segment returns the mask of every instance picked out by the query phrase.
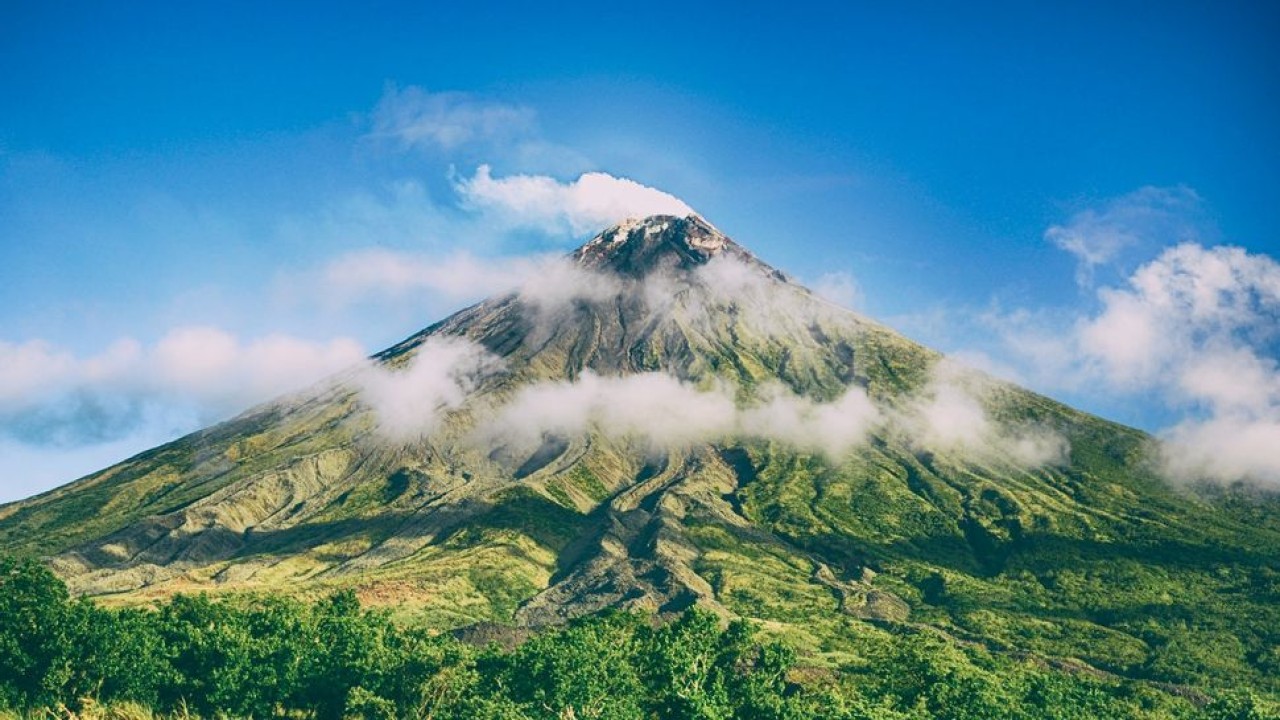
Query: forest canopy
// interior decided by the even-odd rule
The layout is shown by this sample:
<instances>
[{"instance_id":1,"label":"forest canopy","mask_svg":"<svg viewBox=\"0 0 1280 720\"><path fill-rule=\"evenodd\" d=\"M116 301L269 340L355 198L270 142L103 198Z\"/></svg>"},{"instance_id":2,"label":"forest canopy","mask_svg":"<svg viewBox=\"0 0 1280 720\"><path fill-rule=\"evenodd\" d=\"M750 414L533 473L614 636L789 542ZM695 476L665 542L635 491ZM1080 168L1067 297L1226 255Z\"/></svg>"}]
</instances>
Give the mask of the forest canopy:
<instances>
[{"instance_id":1,"label":"forest canopy","mask_svg":"<svg viewBox=\"0 0 1280 720\"><path fill-rule=\"evenodd\" d=\"M963 646L930 632L899 631L857 669L806 666L786 644L762 639L754 626L695 608L663 620L641 614L606 612L540 633L509 649L492 643L484 647L393 621L386 612L362 608L355 594L345 590L313 603L273 595L220 598L178 595L154 608L109 609L70 596L64 584L39 562L1 558L0 563L0 716L43 717L76 713L83 717L172 717L451 718L592 718L616 720L651 718L836 718L885 720L915 718L1273 718L1277 707L1266 698L1236 691L1216 698L1187 697L1139 682L1073 674ZM111 715L112 707L131 709L134 714Z\"/></svg>"}]
</instances>

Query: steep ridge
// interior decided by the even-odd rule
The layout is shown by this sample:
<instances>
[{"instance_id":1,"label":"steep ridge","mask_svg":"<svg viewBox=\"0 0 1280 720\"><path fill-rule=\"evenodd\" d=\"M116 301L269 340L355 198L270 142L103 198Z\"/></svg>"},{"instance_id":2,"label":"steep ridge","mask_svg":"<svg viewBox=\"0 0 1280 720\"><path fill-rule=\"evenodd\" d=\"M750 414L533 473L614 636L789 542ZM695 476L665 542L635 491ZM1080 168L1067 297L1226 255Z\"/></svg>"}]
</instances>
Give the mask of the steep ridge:
<instances>
[{"instance_id":1,"label":"steep ridge","mask_svg":"<svg viewBox=\"0 0 1280 720\"><path fill-rule=\"evenodd\" d=\"M645 218L609 228L573 253L563 266L516 292L469 307L373 357L372 368L405 378L441 348L475 348L489 360L468 366L465 400L419 408L439 419L424 432L389 434L360 368L37 497L0 508L0 550L45 557L75 591L130 604L177 592L277 590L309 595L354 586L363 598L443 628L493 621L539 627L610 607L673 611L695 604L754 618L816 652L839 654L861 634L919 624L998 649L1080 659L1101 670L1170 681L1279 671L1280 534L1164 484L1147 463L1151 438L1007 384L951 367L941 356L872 321L821 300L695 216ZM590 388L608 388L586 428L561 419ZM659 415L630 430L622 398ZM1224 660L1197 656L1196 643L1226 644L1234 654ZM673 387L684 404L647 404ZM798 421L773 425L763 408ZM874 420L846 429L858 411ZM952 436L937 438L937 415ZM512 406L534 410L511 421Z\"/></svg>"}]
</instances>

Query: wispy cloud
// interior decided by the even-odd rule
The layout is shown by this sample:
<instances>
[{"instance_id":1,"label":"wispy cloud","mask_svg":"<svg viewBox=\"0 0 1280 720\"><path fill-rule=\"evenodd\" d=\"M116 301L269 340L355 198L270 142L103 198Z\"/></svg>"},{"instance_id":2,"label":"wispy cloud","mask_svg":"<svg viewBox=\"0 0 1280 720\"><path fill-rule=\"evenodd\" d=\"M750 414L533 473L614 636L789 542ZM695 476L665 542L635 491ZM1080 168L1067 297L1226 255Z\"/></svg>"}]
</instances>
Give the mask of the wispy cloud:
<instances>
[{"instance_id":1,"label":"wispy cloud","mask_svg":"<svg viewBox=\"0 0 1280 720\"><path fill-rule=\"evenodd\" d=\"M833 303L849 309L857 308L862 301L861 290L853 276L847 272L840 271L821 274L811 287L815 294Z\"/></svg>"},{"instance_id":2,"label":"wispy cloud","mask_svg":"<svg viewBox=\"0 0 1280 720\"><path fill-rule=\"evenodd\" d=\"M460 222L442 198L432 196L424 182L414 178L401 178L329 198L323 205L308 212L282 216L274 229L279 241L323 247L397 246L435 248L459 236L466 237L472 245L481 244L492 236L474 223Z\"/></svg>"},{"instance_id":3,"label":"wispy cloud","mask_svg":"<svg viewBox=\"0 0 1280 720\"><path fill-rule=\"evenodd\" d=\"M521 390L499 413L496 419L480 429L480 436L520 447L535 447L545 434L572 438L594 430L606 436L637 439L659 447L688 446L716 437L731 428L736 418L736 408L728 393L716 390L704 391L664 373L648 373L617 377L603 377L588 371L574 381L536 383Z\"/></svg>"},{"instance_id":4,"label":"wispy cloud","mask_svg":"<svg viewBox=\"0 0 1280 720\"><path fill-rule=\"evenodd\" d=\"M397 251L378 248L342 254L316 269L284 276L279 282L278 293L294 304L303 304L310 308L337 310L366 303L384 307L457 307L461 303L517 292L532 308L553 310L575 299L603 300L624 291L621 279L610 275L589 272L561 253L540 253L510 256L484 257L463 251L438 256L427 253Z\"/></svg>"},{"instance_id":5,"label":"wispy cloud","mask_svg":"<svg viewBox=\"0 0 1280 720\"><path fill-rule=\"evenodd\" d=\"M1200 213L1201 199L1195 191L1185 186L1167 187L1147 186L1093 208L1086 208L1076 213L1064 224L1051 226L1045 233L1046 239L1076 257L1078 263L1077 280L1081 285L1092 285L1095 269L1116 259L1126 249L1153 240L1162 243L1197 239L1195 218Z\"/></svg>"},{"instance_id":6,"label":"wispy cloud","mask_svg":"<svg viewBox=\"0 0 1280 720\"><path fill-rule=\"evenodd\" d=\"M796 447L823 452L829 457L838 459L854 448L864 443L872 431L884 422L884 415L861 387L850 387L835 401L820 403L798 396L778 386L763 390L763 400L743 410L739 422L742 434L747 436L780 441Z\"/></svg>"},{"instance_id":7,"label":"wispy cloud","mask_svg":"<svg viewBox=\"0 0 1280 720\"><path fill-rule=\"evenodd\" d=\"M482 258L464 251L440 257L419 253L402 252L378 248L346 253L328 262L321 268L313 286L331 301L349 302L372 296L383 296L394 300L418 293L424 293L450 300L466 300L514 290L538 274L539 270L563 260L558 256L523 256L500 258Z\"/></svg>"},{"instance_id":8,"label":"wispy cloud","mask_svg":"<svg viewBox=\"0 0 1280 720\"><path fill-rule=\"evenodd\" d=\"M401 88L389 86L372 113L372 126L368 135L374 139L394 142L403 148L452 150L468 144L510 140L531 135L536 131L536 112L527 106L485 99L470 93L452 92L431 92L416 86Z\"/></svg>"},{"instance_id":9,"label":"wispy cloud","mask_svg":"<svg viewBox=\"0 0 1280 720\"><path fill-rule=\"evenodd\" d=\"M401 367L370 363L355 373L353 380L364 403L374 411L379 431L390 440L404 442L428 436L435 431L447 411L459 408L485 377L501 369L502 361L478 345L465 339L432 337L417 348L411 358Z\"/></svg>"},{"instance_id":10,"label":"wispy cloud","mask_svg":"<svg viewBox=\"0 0 1280 720\"><path fill-rule=\"evenodd\" d=\"M1033 425L1018 426L994 421L986 408L994 389L989 379L956 362L944 361L933 367L928 384L894 414L895 427L913 446L930 452L986 461L1012 460L1017 465L1031 467L1063 464L1068 457L1069 443L1064 437L1049 428Z\"/></svg>"},{"instance_id":11,"label":"wispy cloud","mask_svg":"<svg viewBox=\"0 0 1280 720\"><path fill-rule=\"evenodd\" d=\"M486 159L514 169L561 172L580 172L593 164L581 152L547 138L539 126L537 112L531 106L480 94L464 92L433 92L418 86L401 87L389 85L368 119L368 129L364 138L379 147L413 153L447 163L472 162Z\"/></svg>"}]
</instances>

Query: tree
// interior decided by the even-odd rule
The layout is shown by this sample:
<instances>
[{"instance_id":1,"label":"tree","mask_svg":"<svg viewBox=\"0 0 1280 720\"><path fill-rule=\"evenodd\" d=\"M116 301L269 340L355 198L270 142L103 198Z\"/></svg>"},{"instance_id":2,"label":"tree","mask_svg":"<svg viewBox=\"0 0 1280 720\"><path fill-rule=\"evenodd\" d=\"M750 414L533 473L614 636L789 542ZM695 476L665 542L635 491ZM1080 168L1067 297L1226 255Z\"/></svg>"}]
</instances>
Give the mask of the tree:
<instances>
[{"instance_id":1,"label":"tree","mask_svg":"<svg viewBox=\"0 0 1280 720\"><path fill-rule=\"evenodd\" d=\"M73 611L65 585L43 566L34 561L0 557L0 706L25 708L52 707L66 700L66 686L71 677L72 662L77 649L72 647Z\"/></svg>"},{"instance_id":2,"label":"tree","mask_svg":"<svg viewBox=\"0 0 1280 720\"><path fill-rule=\"evenodd\" d=\"M479 666L493 688L503 693L533 716L572 717L581 720L626 720L642 717L643 687L631 661L635 654L634 639L637 619L629 614L613 613L582 620L564 629L547 632L528 641L508 655L492 650Z\"/></svg>"}]
</instances>

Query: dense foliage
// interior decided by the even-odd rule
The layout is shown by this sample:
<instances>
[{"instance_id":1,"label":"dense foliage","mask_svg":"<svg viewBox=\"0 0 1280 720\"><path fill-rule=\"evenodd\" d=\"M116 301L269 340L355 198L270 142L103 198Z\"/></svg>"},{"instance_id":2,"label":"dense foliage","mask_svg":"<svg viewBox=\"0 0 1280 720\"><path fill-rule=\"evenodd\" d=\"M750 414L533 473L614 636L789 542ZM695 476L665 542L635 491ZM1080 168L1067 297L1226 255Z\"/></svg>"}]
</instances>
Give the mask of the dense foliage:
<instances>
[{"instance_id":1,"label":"dense foliage","mask_svg":"<svg viewBox=\"0 0 1280 720\"><path fill-rule=\"evenodd\" d=\"M1065 673L968 649L933 634L901 633L857 669L834 670L800 667L788 646L760 640L751 626L738 621L724 626L715 615L694 609L663 625L633 614L603 614L536 636L513 649L480 648L440 635L394 623L386 614L362 609L354 594L345 591L313 604L276 596L242 597L217 601L205 596L179 596L155 609L107 609L70 597L63 583L37 562L0 559L0 708L12 713L75 712L115 706L187 716L361 718L895 718L1067 718L1156 717L1263 718L1276 707L1263 698L1240 692L1198 703L1139 683Z\"/></svg>"}]
</instances>

